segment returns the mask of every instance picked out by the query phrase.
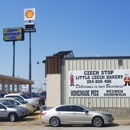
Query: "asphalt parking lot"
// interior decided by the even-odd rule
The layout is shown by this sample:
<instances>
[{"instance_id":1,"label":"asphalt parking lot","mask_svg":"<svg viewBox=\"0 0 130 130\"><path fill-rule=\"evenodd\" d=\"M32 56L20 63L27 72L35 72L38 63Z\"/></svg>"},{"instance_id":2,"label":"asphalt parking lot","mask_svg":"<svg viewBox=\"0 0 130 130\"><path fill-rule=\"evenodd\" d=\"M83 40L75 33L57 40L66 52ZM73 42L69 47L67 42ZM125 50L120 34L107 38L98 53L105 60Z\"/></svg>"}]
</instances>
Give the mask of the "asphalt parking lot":
<instances>
[{"instance_id":1,"label":"asphalt parking lot","mask_svg":"<svg viewBox=\"0 0 130 130\"><path fill-rule=\"evenodd\" d=\"M96 129L94 128L90 125L72 125L74 126L70 125L65 125L58 127L55 128L50 126L49 124L43 123L41 121L40 116L40 112L38 111L29 116L23 119L16 122L12 122L5 120L0 120L0 130L34 130L39 129L37 130L46 129L54 129L52 130L57 129L65 129L67 128L68 129L70 128L73 129L71 128L76 129L74 128L78 129L80 127L82 129L86 128L89 129L87 128ZM120 119L119 121L115 121L114 124L107 126L103 127L106 129L107 128L112 128L117 127L123 125L127 126L130 125L130 121L126 121L122 122Z\"/></svg>"},{"instance_id":2,"label":"asphalt parking lot","mask_svg":"<svg viewBox=\"0 0 130 130\"><path fill-rule=\"evenodd\" d=\"M1 128L0 129L0 130L4 130L2 129L8 126L10 128L15 129L16 128L18 130L23 129L22 126L24 126L24 129L29 130L37 129L38 127L42 127L46 125L46 124L41 122L40 116L40 112L38 111L29 116L25 118L23 118L23 119L16 122L12 122L5 120L0 120L0 127L3 127Z\"/></svg>"},{"instance_id":3,"label":"asphalt parking lot","mask_svg":"<svg viewBox=\"0 0 130 130\"><path fill-rule=\"evenodd\" d=\"M11 122L7 120L0 120L0 126L20 126L25 125L23 126L28 125L43 125L41 126L45 125L41 122L40 113L39 111L36 112L32 114L33 115L28 116L25 118L24 118L21 120L15 122Z\"/></svg>"}]
</instances>

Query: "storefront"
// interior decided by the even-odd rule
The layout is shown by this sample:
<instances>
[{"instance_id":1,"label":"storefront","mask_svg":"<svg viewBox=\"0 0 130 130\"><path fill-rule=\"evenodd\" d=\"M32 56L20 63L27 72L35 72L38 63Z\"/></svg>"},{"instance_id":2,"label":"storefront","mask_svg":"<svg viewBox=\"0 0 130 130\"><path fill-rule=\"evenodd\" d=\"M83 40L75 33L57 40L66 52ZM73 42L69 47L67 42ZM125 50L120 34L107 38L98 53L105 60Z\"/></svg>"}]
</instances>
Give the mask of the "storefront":
<instances>
[{"instance_id":1,"label":"storefront","mask_svg":"<svg viewBox=\"0 0 130 130\"><path fill-rule=\"evenodd\" d=\"M62 51L63 54L58 56L58 53L50 57L46 57L46 60L42 61L45 63L47 84L47 106L48 108L56 106L62 104L79 104L84 105L93 109L96 109L108 111L114 114L116 116L114 117L123 118L129 118L130 116L130 109L129 111L130 105L130 68L130 56L120 56L114 57L116 56L106 57L74 57L74 55L70 55L68 56L63 52ZM69 53L73 54L72 50Z\"/></svg>"}]
</instances>

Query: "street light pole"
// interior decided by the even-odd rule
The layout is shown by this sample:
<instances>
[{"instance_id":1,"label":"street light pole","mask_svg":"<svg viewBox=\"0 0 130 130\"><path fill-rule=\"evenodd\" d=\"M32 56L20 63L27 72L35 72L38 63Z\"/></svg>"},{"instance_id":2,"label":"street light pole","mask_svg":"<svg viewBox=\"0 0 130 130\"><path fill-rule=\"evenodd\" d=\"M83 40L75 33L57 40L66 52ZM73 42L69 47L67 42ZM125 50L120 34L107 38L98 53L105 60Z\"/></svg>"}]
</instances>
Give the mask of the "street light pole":
<instances>
[{"instance_id":1,"label":"street light pole","mask_svg":"<svg viewBox=\"0 0 130 130\"><path fill-rule=\"evenodd\" d=\"M42 82L40 80L36 80L39 81L41 84L41 90L42 88Z\"/></svg>"}]
</instances>

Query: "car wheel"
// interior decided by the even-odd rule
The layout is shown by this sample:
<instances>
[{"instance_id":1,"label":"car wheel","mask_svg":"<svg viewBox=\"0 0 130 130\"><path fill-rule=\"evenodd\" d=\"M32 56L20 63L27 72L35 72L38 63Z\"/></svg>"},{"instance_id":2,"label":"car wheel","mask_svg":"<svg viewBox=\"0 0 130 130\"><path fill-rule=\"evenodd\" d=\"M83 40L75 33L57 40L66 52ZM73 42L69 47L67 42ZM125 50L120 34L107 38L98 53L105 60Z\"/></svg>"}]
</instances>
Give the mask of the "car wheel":
<instances>
[{"instance_id":1,"label":"car wheel","mask_svg":"<svg viewBox=\"0 0 130 130\"><path fill-rule=\"evenodd\" d=\"M103 119L100 117L95 117L92 122L93 126L97 127L101 127L103 124Z\"/></svg>"},{"instance_id":2,"label":"car wheel","mask_svg":"<svg viewBox=\"0 0 130 130\"><path fill-rule=\"evenodd\" d=\"M13 113L9 115L9 119L12 123L13 122L17 120L17 115L14 113Z\"/></svg>"},{"instance_id":3,"label":"car wheel","mask_svg":"<svg viewBox=\"0 0 130 130\"><path fill-rule=\"evenodd\" d=\"M55 117L52 117L50 120L50 125L54 127L56 127L60 125L60 121L59 118Z\"/></svg>"}]
</instances>

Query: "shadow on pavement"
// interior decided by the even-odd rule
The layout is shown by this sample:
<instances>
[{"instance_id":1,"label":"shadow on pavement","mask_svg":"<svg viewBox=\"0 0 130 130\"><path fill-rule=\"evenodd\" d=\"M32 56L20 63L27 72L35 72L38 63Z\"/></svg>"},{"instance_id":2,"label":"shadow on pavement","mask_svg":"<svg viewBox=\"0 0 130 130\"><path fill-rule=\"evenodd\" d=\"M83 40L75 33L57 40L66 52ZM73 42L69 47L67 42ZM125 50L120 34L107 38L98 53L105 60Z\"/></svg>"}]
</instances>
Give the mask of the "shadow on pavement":
<instances>
[{"instance_id":1,"label":"shadow on pavement","mask_svg":"<svg viewBox=\"0 0 130 130\"><path fill-rule=\"evenodd\" d=\"M86 124L84 125L61 125L58 127L94 127L90 124ZM98 128L111 127L115 127L120 125L118 124L114 123L109 125L105 125L101 127ZM47 124L46 123L45 127L53 127L51 125Z\"/></svg>"},{"instance_id":2,"label":"shadow on pavement","mask_svg":"<svg viewBox=\"0 0 130 130\"><path fill-rule=\"evenodd\" d=\"M35 118L24 118L19 121L31 121L37 119Z\"/></svg>"},{"instance_id":3,"label":"shadow on pavement","mask_svg":"<svg viewBox=\"0 0 130 130\"><path fill-rule=\"evenodd\" d=\"M109 125L105 125L102 127L115 127L120 125L116 123L114 123Z\"/></svg>"},{"instance_id":4,"label":"shadow on pavement","mask_svg":"<svg viewBox=\"0 0 130 130\"><path fill-rule=\"evenodd\" d=\"M32 113L32 114L27 117L36 116L37 116L41 113Z\"/></svg>"}]
</instances>

